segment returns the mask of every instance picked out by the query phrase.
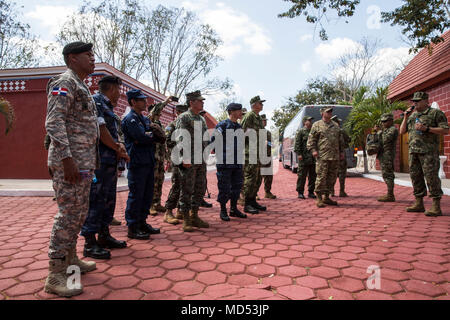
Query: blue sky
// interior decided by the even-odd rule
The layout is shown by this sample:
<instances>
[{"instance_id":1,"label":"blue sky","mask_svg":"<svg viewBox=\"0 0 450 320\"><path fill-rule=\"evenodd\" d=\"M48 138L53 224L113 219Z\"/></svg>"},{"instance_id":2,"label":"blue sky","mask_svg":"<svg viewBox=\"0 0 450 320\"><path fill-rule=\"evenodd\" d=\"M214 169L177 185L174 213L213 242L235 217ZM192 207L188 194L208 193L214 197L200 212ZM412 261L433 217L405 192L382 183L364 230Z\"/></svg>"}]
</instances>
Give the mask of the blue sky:
<instances>
[{"instance_id":1,"label":"blue sky","mask_svg":"<svg viewBox=\"0 0 450 320\"><path fill-rule=\"evenodd\" d=\"M326 42L319 40L318 31L314 32L314 25L306 23L305 19L301 17L293 19L276 17L280 13L285 11L291 6L288 2L277 0L148 0L143 2L153 7L161 3L167 6L183 6L197 13L201 21L211 24L225 42L220 51L224 59L214 72L215 76L230 78L234 83L238 101L248 108L250 98L258 94L266 100L264 113L269 116L291 96L304 87L307 80L319 76L329 76L329 65L342 53L364 37L379 38L382 42L380 54L391 60L392 56L403 58L407 56L408 46L400 40L401 33L399 28L384 24L378 25L371 23L377 9L384 11L391 10L401 4L401 0L384 0L378 1L362 0L354 16L350 18L348 24L342 19L335 19L325 24L329 38ZM81 1L39 0L23 0L16 3L22 6L23 20L30 24L33 33L44 41L54 41L54 35L58 30L58 26L67 14L76 10ZM204 108L214 115L218 109L218 103L224 96L218 95L208 97Z\"/></svg>"}]
</instances>

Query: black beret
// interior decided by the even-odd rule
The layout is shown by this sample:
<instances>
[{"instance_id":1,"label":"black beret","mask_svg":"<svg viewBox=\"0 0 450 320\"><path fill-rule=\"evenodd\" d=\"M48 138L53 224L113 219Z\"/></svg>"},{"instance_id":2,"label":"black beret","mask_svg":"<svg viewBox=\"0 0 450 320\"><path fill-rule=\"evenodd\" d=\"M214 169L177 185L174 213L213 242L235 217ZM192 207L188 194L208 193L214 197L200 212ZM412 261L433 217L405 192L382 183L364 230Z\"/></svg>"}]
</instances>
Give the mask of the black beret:
<instances>
[{"instance_id":1,"label":"black beret","mask_svg":"<svg viewBox=\"0 0 450 320\"><path fill-rule=\"evenodd\" d=\"M75 42L73 42L66 45L63 49L63 55L73 54L77 54L92 50L93 44L91 43L87 43L79 41Z\"/></svg>"}]
</instances>

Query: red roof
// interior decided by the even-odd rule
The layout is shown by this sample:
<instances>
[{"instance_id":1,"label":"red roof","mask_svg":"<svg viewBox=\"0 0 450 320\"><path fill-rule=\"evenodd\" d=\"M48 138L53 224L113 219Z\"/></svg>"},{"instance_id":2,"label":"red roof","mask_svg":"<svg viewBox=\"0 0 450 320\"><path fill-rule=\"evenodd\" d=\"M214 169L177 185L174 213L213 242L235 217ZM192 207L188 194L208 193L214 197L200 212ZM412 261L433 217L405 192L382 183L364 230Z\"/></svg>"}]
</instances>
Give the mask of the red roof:
<instances>
[{"instance_id":1,"label":"red roof","mask_svg":"<svg viewBox=\"0 0 450 320\"><path fill-rule=\"evenodd\" d=\"M389 94L388 99L395 100L401 100L409 97L416 91L423 91L441 82L441 81L450 79L450 30L449 30L443 34L444 42L441 42L433 46L432 55L430 55L427 48L422 49L393 81L389 87Z\"/></svg>"}]
</instances>

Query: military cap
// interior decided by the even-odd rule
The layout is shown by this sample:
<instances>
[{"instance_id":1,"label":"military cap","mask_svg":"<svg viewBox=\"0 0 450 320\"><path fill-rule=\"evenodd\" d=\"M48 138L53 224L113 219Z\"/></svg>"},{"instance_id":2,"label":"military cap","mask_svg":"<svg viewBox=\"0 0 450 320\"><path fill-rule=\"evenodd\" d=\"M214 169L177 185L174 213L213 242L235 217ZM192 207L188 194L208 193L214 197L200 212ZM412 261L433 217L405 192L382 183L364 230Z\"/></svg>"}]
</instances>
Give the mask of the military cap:
<instances>
[{"instance_id":1,"label":"military cap","mask_svg":"<svg viewBox=\"0 0 450 320\"><path fill-rule=\"evenodd\" d=\"M227 106L226 111L229 111L242 110L242 104L236 103L231 103Z\"/></svg>"},{"instance_id":2,"label":"military cap","mask_svg":"<svg viewBox=\"0 0 450 320\"><path fill-rule=\"evenodd\" d=\"M304 123L309 120L313 120L314 118L309 116L305 116L304 118L303 116L302 122Z\"/></svg>"},{"instance_id":3,"label":"military cap","mask_svg":"<svg viewBox=\"0 0 450 320\"><path fill-rule=\"evenodd\" d=\"M325 112L329 112L334 110L333 109L332 107L322 107L320 110L321 113Z\"/></svg>"},{"instance_id":4,"label":"military cap","mask_svg":"<svg viewBox=\"0 0 450 320\"><path fill-rule=\"evenodd\" d=\"M93 44L91 43L87 43L79 41L75 42L73 42L66 45L63 49L63 55L73 54L77 54L92 50Z\"/></svg>"},{"instance_id":5,"label":"military cap","mask_svg":"<svg viewBox=\"0 0 450 320\"><path fill-rule=\"evenodd\" d=\"M246 108L242 108L242 114L246 114L247 113L247 109Z\"/></svg>"},{"instance_id":6,"label":"military cap","mask_svg":"<svg viewBox=\"0 0 450 320\"><path fill-rule=\"evenodd\" d=\"M118 77L116 76L108 75L103 77L99 80L98 84L104 83L108 83L121 85L122 84L122 80Z\"/></svg>"},{"instance_id":7,"label":"military cap","mask_svg":"<svg viewBox=\"0 0 450 320\"><path fill-rule=\"evenodd\" d=\"M386 113L382 115L380 119L382 122L390 120L393 120L394 118L392 113Z\"/></svg>"},{"instance_id":8,"label":"military cap","mask_svg":"<svg viewBox=\"0 0 450 320\"><path fill-rule=\"evenodd\" d=\"M176 111L176 112L180 112L182 113L187 111L188 110L188 106L183 104L180 104L175 107Z\"/></svg>"},{"instance_id":9,"label":"military cap","mask_svg":"<svg viewBox=\"0 0 450 320\"><path fill-rule=\"evenodd\" d=\"M337 114L336 116L335 114L332 118L331 116L331 120L332 120L339 123L342 122L342 119L338 118Z\"/></svg>"},{"instance_id":10,"label":"military cap","mask_svg":"<svg viewBox=\"0 0 450 320\"><path fill-rule=\"evenodd\" d=\"M132 99L146 99L149 98L140 91L142 90L136 89L132 89L126 93L128 100L129 104Z\"/></svg>"},{"instance_id":11,"label":"military cap","mask_svg":"<svg viewBox=\"0 0 450 320\"><path fill-rule=\"evenodd\" d=\"M415 92L412 99L410 100L415 101L419 101L424 100L429 98L427 97L429 97L427 93L423 92L418 91L420 92Z\"/></svg>"},{"instance_id":12,"label":"military cap","mask_svg":"<svg viewBox=\"0 0 450 320\"><path fill-rule=\"evenodd\" d=\"M188 93L186 95L186 99L187 101L200 100L205 100L204 96L203 98L200 91L198 90L190 93Z\"/></svg>"},{"instance_id":13,"label":"military cap","mask_svg":"<svg viewBox=\"0 0 450 320\"><path fill-rule=\"evenodd\" d=\"M253 97L250 101L250 105L253 105L255 103L260 102L262 103L266 101L267 100L261 100L260 96L257 96Z\"/></svg>"},{"instance_id":14,"label":"military cap","mask_svg":"<svg viewBox=\"0 0 450 320\"><path fill-rule=\"evenodd\" d=\"M260 116L263 121L267 121L266 115L264 114L260 115Z\"/></svg>"}]
</instances>

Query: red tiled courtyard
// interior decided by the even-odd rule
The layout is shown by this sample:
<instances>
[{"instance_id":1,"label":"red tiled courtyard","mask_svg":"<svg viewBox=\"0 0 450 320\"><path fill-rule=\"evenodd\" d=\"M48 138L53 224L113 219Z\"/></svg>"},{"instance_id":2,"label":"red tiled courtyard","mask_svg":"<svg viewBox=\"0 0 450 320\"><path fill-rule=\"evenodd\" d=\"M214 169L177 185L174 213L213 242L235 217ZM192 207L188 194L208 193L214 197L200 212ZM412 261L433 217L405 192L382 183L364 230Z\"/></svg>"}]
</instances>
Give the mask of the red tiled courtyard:
<instances>
[{"instance_id":1,"label":"red tiled courtyard","mask_svg":"<svg viewBox=\"0 0 450 320\"><path fill-rule=\"evenodd\" d=\"M112 234L128 243L127 249L112 250L112 260L97 260L97 270L82 276L85 293L71 299L188 299L205 300L228 299L239 300L254 299L323 299L327 300L350 299L450 299L450 197L444 196L442 200L443 217L429 218L420 213L408 213L404 209L413 199L411 188L396 186L396 203L378 203L375 198L385 192L384 183L362 178L349 178L347 184L348 198L336 198L340 206L318 209L313 200L298 200L295 191L296 175L281 168L274 178L273 192L279 197L274 200L260 200L268 207L268 211L245 219L232 218L230 223L221 222L218 212L216 176L214 172L209 172L208 183L214 205L212 209L201 209L200 216L210 223L210 228L183 234L180 225L174 226L163 223L161 214L147 220L154 226L161 227L161 233L146 241L127 240L123 214L128 192L119 192L115 217L123 222L121 226L111 227ZM0 299L57 299L54 295L46 294L43 290L48 264L47 252L50 232L57 207L52 198L32 197L0 197ZM381 289L367 289L367 268L374 265L381 267ZM167 196L171 181L165 181L163 199ZM77 251L81 257L84 241L81 237ZM427 198L425 203L428 208L432 201Z\"/></svg>"}]
</instances>

